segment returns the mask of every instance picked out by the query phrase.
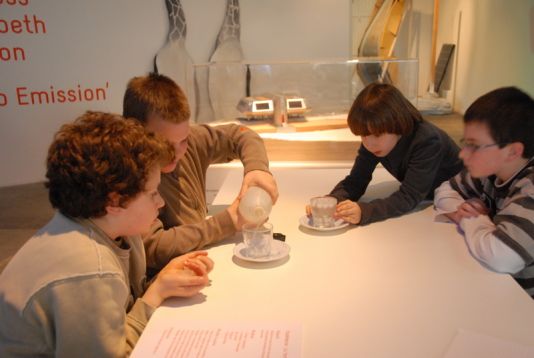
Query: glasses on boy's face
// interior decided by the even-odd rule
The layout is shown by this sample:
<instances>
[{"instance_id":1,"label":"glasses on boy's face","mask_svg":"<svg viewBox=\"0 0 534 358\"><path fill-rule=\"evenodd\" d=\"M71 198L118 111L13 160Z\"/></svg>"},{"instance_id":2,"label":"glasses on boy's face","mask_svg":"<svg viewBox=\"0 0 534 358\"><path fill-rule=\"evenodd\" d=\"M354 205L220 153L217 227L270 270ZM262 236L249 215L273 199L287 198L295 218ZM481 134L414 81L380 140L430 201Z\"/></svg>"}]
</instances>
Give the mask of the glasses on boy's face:
<instances>
[{"instance_id":1,"label":"glasses on boy's face","mask_svg":"<svg viewBox=\"0 0 534 358\"><path fill-rule=\"evenodd\" d=\"M475 153L476 152L487 148L495 146L499 146L499 143L497 143L478 145L473 143L467 142L466 142L464 138L460 139L460 145L462 149L466 150L471 153Z\"/></svg>"}]
</instances>

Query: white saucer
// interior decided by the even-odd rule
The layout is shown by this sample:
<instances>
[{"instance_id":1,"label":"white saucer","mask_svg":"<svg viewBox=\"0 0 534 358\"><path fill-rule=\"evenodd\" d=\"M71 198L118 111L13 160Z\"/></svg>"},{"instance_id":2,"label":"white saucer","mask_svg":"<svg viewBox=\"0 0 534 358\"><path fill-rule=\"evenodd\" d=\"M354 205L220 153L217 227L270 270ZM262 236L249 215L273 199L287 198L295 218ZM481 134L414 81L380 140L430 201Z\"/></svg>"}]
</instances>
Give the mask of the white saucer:
<instances>
[{"instance_id":1,"label":"white saucer","mask_svg":"<svg viewBox=\"0 0 534 358\"><path fill-rule=\"evenodd\" d=\"M233 252L235 256L243 260L255 262L269 262L281 259L285 257L289 254L290 250L290 246L284 242L277 240L273 240L271 247L271 252L269 256L257 258L254 258L247 256L245 247L244 243L240 243L235 246Z\"/></svg>"},{"instance_id":2,"label":"white saucer","mask_svg":"<svg viewBox=\"0 0 534 358\"><path fill-rule=\"evenodd\" d=\"M318 231L331 231L340 229L348 226L350 224L340 219L335 222L333 227L314 227L312 223L312 218L307 216L308 215L303 215L305 216L300 217L299 222L301 225L307 228Z\"/></svg>"}]
</instances>

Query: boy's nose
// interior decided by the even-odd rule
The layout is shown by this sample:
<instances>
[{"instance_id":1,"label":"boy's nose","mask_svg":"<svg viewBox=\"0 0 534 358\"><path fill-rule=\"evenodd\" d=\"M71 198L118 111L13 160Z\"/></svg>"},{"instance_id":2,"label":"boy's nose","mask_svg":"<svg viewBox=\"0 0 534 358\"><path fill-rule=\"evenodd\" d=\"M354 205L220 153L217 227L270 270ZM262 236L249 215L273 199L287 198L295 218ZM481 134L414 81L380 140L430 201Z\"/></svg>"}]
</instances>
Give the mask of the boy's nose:
<instances>
[{"instance_id":1,"label":"boy's nose","mask_svg":"<svg viewBox=\"0 0 534 358\"><path fill-rule=\"evenodd\" d=\"M465 148L461 148L458 156L459 156L460 159L464 161L469 157L469 151Z\"/></svg>"}]
</instances>

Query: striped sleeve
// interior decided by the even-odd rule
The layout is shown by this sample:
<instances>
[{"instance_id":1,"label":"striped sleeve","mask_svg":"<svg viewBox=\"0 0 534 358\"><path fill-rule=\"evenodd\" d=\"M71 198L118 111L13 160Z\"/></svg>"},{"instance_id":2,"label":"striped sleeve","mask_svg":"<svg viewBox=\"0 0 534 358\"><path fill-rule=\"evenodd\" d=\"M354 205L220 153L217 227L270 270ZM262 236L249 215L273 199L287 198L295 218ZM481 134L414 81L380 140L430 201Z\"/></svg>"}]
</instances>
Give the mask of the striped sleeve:
<instances>
[{"instance_id":1,"label":"striped sleeve","mask_svg":"<svg viewBox=\"0 0 534 358\"><path fill-rule=\"evenodd\" d=\"M468 173L467 169L464 168L461 172L449 180L449 183L452 189L456 191L465 199L476 197L480 197L483 190L483 184L479 179L475 179L471 177Z\"/></svg>"},{"instance_id":2,"label":"striped sleeve","mask_svg":"<svg viewBox=\"0 0 534 358\"><path fill-rule=\"evenodd\" d=\"M435 190L434 195L434 207L438 216L445 214L456 212L458 208L465 200L458 191L453 189L451 185L450 181L445 181ZM443 219L446 221L449 221L442 217L439 221Z\"/></svg>"},{"instance_id":3,"label":"striped sleeve","mask_svg":"<svg viewBox=\"0 0 534 358\"><path fill-rule=\"evenodd\" d=\"M496 215L490 220L487 216L481 215L477 218L461 219L460 226L465 234L467 242L473 255L478 259L497 271L515 273L505 261L509 261L505 257L511 258L510 252L503 256L503 250L497 250L494 241L498 240L518 255L527 267L534 264L534 187L533 176L525 176L515 182L508 192L509 196L502 198ZM512 266L517 270L517 260L512 260L516 263Z\"/></svg>"},{"instance_id":4,"label":"striped sleeve","mask_svg":"<svg viewBox=\"0 0 534 358\"><path fill-rule=\"evenodd\" d=\"M497 272L514 274L522 270L525 266L525 262L519 254L494 235L496 228L495 224L485 215L480 215L476 217L464 218L460 221L460 225L465 234L465 240L471 254L487 268Z\"/></svg>"},{"instance_id":5,"label":"striped sleeve","mask_svg":"<svg viewBox=\"0 0 534 358\"><path fill-rule=\"evenodd\" d=\"M511 189L508 197L504 199L503 206L497 213L493 219L496 226L494 234L497 237L520 255L525 261L527 265L534 263L534 183L533 181L534 175L529 175L518 180Z\"/></svg>"},{"instance_id":6,"label":"striped sleeve","mask_svg":"<svg viewBox=\"0 0 534 358\"><path fill-rule=\"evenodd\" d=\"M466 169L464 169L458 174L447 181L443 182L434 192L434 207L439 217L443 214L455 212L460 205L466 200L470 198L480 198L483 191L483 185L480 180L471 178Z\"/></svg>"}]
</instances>

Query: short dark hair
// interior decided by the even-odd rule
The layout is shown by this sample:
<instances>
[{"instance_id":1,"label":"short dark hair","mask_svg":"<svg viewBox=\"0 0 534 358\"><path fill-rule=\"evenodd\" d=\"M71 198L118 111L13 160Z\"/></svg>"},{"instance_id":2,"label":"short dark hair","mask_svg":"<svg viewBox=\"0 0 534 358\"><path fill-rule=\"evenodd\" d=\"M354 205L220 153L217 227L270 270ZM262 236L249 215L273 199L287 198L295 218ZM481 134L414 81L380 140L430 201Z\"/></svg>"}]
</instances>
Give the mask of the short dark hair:
<instances>
[{"instance_id":1,"label":"short dark hair","mask_svg":"<svg viewBox=\"0 0 534 358\"><path fill-rule=\"evenodd\" d=\"M173 80L166 76L154 73L150 73L149 75L132 78L128 83L123 99L123 116L126 118L134 118L145 125L151 115L159 115L163 120L175 123L180 123L189 120L191 114L189 105L186 96L183 91Z\"/></svg>"},{"instance_id":2,"label":"short dark hair","mask_svg":"<svg viewBox=\"0 0 534 358\"><path fill-rule=\"evenodd\" d=\"M149 133L136 121L123 119L121 116L102 112L87 112L72 123L63 125L56 134L48 152L47 160L46 185L49 191L49 199L53 207L65 215L74 218L83 218L100 217L106 214L105 206L109 205L111 192L119 195L119 205L124 207L128 201L144 190L150 170L167 164L174 159L174 150L170 143L154 134Z\"/></svg>"},{"instance_id":3,"label":"short dark hair","mask_svg":"<svg viewBox=\"0 0 534 358\"><path fill-rule=\"evenodd\" d=\"M523 158L531 158L534 154L534 100L526 93L515 87L502 87L489 92L476 99L469 107L464 114L464 123L475 122L480 122L486 124L493 139L501 147L514 142L521 142L524 146Z\"/></svg>"},{"instance_id":4,"label":"short dark hair","mask_svg":"<svg viewBox=\"0 0 534 358\"><path fill-rule=\"evenodd\" d=\"M373 135L380 135L384 133L403 135L411 133L414 129L417 122L423 121L421 114L409 100L395 87L389 84L371 83L364 88L358 95L354 101L348 115L348 125L353 134L362 136Z\"/></svg>"}]
</instances>

